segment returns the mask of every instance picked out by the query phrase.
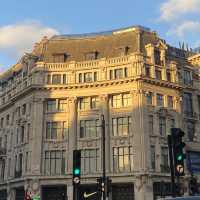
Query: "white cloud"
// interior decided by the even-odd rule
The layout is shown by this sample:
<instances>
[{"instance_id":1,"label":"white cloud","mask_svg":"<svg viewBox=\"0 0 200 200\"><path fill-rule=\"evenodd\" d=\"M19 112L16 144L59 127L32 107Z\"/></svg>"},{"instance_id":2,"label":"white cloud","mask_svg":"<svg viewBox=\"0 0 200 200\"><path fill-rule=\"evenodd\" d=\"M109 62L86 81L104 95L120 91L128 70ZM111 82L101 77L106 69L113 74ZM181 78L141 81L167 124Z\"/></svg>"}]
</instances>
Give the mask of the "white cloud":
<instances>
[{"instance_id":1,"label":"white cloud","mask_svg":"<svg viewBox=\"0 0 200 200\"><path fill-rule=\"evenodd\" d=\"M184 21L184 22L178 25L177 26L170 29L167 34L170 35L175 35L179 37L184 37L187 33L194 34L192 35L200 33L200 22L196 21Z\"/></svg>"},{"instance_id":2,"label":"white cloud","mask_svg":"<svg viewBox=\"0 0 200 200\"><path fill-rule=\"evenodd\" d=\"M172 21L175 19L176 19L185 14L192 13L196 13L200 11L200 0L168 0L162 4L160 8L160 14L161 12L160 19L162 21Z\"/></svg>"},{"instance_id":3,"label":"white cloud","mask_svg":"<svg viewBox=\"0 0 200 200\"><path fill-rule=\"evenodd\" d=\"M20 24L9 25L0 27L0 49L3 53L13 57L13 58L17 59L21 56L26 52L30 52L32 50L34 43L35 43L41 40L43 36L51 37L52 36L56 34L59 34L58 31L50 27L42 25L38 22L33 21L29 22L25 22Z\"/></svg>"}]
</instances>

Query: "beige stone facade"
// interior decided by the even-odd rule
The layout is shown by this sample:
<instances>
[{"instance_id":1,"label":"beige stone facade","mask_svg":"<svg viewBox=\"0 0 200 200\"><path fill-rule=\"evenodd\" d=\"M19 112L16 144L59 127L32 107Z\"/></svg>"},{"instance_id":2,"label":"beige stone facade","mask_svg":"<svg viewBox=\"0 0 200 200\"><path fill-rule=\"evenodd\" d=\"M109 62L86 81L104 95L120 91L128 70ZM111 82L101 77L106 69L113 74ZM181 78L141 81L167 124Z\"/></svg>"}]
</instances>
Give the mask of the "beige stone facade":
<instances>
[{"instance_id":1,"label":"beige stone facade","mask_svg":"<svg viewBox=\"0 0 200 200\"><path fill-rule=\"evenodd\" d=\"M0 170L0 191L7 192L7 200L22 199L23 191L28 190L34 195L39 195L45 200L52 187L56 194L65 190L64 199L72 200L72 153L74 149L82 149L82 157L81 184L90 187L96 183L96 178L101 176L102 170L102 140L100 127L101 123L101 115L104 115L106 123L106 173L112 179L113 187L112 199L117 200L124 192L126 199L151 200L156 196L156 185L162 182L170 182L170 177L168 160L167 137L171 127L181 127L185 132L185 139L188 150L200 151L200 97L199 68L200 62L199 55L189 57L189 52L169 46L152 31L139 27L129 28L97 35L73 36L56 36L50 39L45 38L36 46L32 54L26 54L19 63L6 72L0 75L1 84L0 97L0 143L1 147ZM188 171L182 181L185 187L185 193L187 193L187 181L189 177ZM59 186L65 189L60 192L54 188Z\"/></svg>"}]
</instances>

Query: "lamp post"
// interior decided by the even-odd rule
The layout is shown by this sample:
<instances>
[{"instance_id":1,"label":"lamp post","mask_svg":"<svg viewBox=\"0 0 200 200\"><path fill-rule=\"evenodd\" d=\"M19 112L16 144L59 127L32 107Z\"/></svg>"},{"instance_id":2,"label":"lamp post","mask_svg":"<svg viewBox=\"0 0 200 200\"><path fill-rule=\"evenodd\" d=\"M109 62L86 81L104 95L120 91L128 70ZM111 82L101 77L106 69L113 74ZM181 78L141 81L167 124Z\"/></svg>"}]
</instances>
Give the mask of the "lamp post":
<instances>
[{"instance_id":1,"label":"lamp post","mask_svg":"<svg viewBox=\"0 0 200 200\"><path fill-rule=\"evenodd\" d=\"M102 133L102 149L103 153L102 151L103 155L102 155L103 171L102 176L104 187L105 189L106 177L106 173L105 158L105 122L104 115L101 115L101 119ZM103 200L106 200L106 192L104 188L103 195Z\"/></svg>"}]
</instances>

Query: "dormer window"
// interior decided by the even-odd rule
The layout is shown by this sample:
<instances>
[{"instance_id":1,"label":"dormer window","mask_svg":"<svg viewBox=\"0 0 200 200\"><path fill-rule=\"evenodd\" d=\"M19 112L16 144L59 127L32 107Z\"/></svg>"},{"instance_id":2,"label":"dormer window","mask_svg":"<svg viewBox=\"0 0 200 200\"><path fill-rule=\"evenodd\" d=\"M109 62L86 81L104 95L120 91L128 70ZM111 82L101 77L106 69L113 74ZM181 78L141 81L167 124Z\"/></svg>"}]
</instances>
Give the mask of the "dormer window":
<instances>
[{"instance_id":1,"label":"dormer window","mask_svg":"<svg viewBox=\"0 0 200 200\"><path fill-rule=\"evenodd\" d=\"M88 60L94 60L98 59L99 53L96 51L92 52L89 52L85 54L85 59Z\"/></svg>"},{"instance_id":2,"label":"dormer window","mask_svg":"<svg viewBox=\"0 0 200 200\"><path fill-rule=\"evenodd\" d=\"M124 47L120 47L119 50L119 56L124 56L128 55L130 47L126 46Z\"/></svg>"},{"instance_id":3,"label":"dormer window","mask_svg":"<svg viewBox=\"0 0 200 200\"><path fill-rule=\"evenodd\" d=\"M66 62L69 56L68 54L64 53L54 53L53 56L53 62L56 63L61 63Z\"/></svg>"}]
</instances>

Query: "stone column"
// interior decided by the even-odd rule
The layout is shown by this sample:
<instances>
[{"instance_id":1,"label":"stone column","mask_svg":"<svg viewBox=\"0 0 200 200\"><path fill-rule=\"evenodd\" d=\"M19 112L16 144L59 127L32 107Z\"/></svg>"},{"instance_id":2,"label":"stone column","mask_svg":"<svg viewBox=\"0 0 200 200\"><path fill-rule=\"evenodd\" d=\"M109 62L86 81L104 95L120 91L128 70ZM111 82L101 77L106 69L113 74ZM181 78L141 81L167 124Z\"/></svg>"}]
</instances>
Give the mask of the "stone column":
<instances>
[{"instance_id":1,"label":"stone column","mask_svg":"<svg viewBox=\"0 0 200 200\"><path fill-rule=\"evenodd\" d=\"M16 194L15 189L10 187L10 185L8 185L7 190L7 200L15 200L15 196Z\"/></svg>"},{"instance_id":2,"label":"stone column","mask_svg":"<svg viewBox=\"0 0 200 200\"><path fill-rule=\"evenodd\" d=\"M101 103L100 101L101 109L102 109L101 114L105 115L104 116L105 122L105 141L106 139L105 143L106 159L106 172L110 172L110 164L112 163L108 162L111 160L111 149L110 140L110 136L111 132L110 134L109 117L109 98L107 94L103 95L100 96ZM101 117L100 115L100 119L101 121ZM102 162L101 165L102 167ZM102 139L102 136L101 137ZM101 149L102 151L102 148Z\"/></svg>"},{"instance_id":3,"label":"stone column","mask_svg":"<svg viewBox=\"0 0 200 200\"><path fill-rule=\"evenodd\" d=\"M68 117L69 123L68 122L69 131L68 148L68 152L67 156L68 162L68 170L66 170L70 173L72 173L73 163L73 150L78 149L77 143L78 139L77 128L77 99L76 97L72 97L68 99L68 103L69 119Z\"/></svg>"},{"instance_id":4,"label":"stone column","mask_svg":"<svg viewBox=\"0 0 200 200\"><path fill-rule=\"evenodd\" d=\"M133 139L134 157L135 157L134 162L134 167L136 171L143 172L147 171L148 165L147 158L148 160L147 151L148 153L149 142L149 138L148 129L145 125L146 122L145 119L147 120L147 111L145 105L145 94L143 90L139 89L138 89L134 95L134 101L135 103L133 109L133 128L134 132L133 135L134 135ZM137 84L140 85L140 83Z\"/></svg>"},{"instance_id":5,"label":"stone column","mask_svg":"<svg viewBox=\"0 0 200 200\"><path fill-rule=\"evenodd\" d=\"M73 200L73 188L72 183L71 185L67 185L67 200Z\"/></svg>"},{"instance_id":6,"label":"stone column","mask_svg":"<svg viewBox=\"0 0 200 200\"><path fill-rule=\"evenodd\" d=\"M40 98L34 98L33 100L32 113L32 117L31 115L32 121L32 132L30 140L32 149L31 162L31 171L32 175L39 175L41 174L42 164L42 159L41 161L42 153L42 145L44 134L43 126L44 122L44 99Z\"/></svg>"},{"instance_id":7,"label":"stone column","mask_svg":"<svg viewBox=\"0 0 200 200\"><path fill-rule=\"evenodd\" d=\"M153 200L153 184L151 179L146 175L140 175L136 177L135 186L134 193L135 191L135 199L138 200Z\"/></svg>"}]
</instances>

